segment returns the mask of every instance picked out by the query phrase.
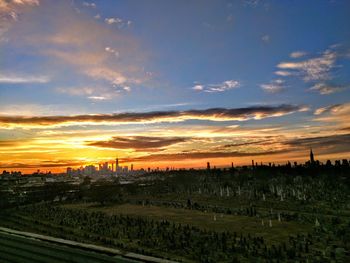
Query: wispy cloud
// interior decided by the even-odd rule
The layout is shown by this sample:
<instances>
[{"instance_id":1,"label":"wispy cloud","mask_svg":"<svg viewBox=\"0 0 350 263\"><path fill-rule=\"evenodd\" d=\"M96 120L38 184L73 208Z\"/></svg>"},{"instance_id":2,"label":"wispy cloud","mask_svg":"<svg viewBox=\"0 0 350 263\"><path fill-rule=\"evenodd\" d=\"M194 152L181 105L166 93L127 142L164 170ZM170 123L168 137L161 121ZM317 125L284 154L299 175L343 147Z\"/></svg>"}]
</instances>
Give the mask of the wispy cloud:
<instances>
[{"instance_id":1,"label":"wispy cloud","mask_svg":"<svg viewBox=\"0 0 350 263\"><path fill-rule=\"evenodd\" d=\"M105 18L105 23L109 25L111 25L115 24L119 27L117 28L122 28L128 26L130 26L132 23L132 21L128 20L124 20L120 18L116 17L112 17L110 18Z\"/></svg>"},{"instance_id":2,"label":"wispy cloud","mask_svg":"<svg viewBox=\"0 0 350 263\"><path fill-rule=\"evenodd\" d=\"M83 2L83 6L92 8L96 8L96 4L92 2Z\"/></svg>"},{"instance_id":3,"label":"wispy cloud","mask_svg":"<svg viewBox=\"0 0 350 263\"><path fill-rule=\"evenodd\" d=\"M292 58L299 58L304 57L307 53L303 51L295 51L291 53L290 56Z\"/></svg>"},{"instance_id":4,"label":"wispy cloud","mask_svg":"<svg viewBox=\"0 0 350 263\"><path fill-rule=\"evenodd\" d=\"M281 77L295 76L300 78L307 83L313 83L309 90L318 92L322 95L328 95L333 93L342 91L345 89L344 85L337 85L330 83L337 77L334 73L334 69L341 67L337 63L338 59L342 58L346 58L346 53L345 48L341 45L337 44L332 46L316 56L307 55L312 58L304 59L307 53L303 51L296 51L291 53L290 56L294 60L286 62L281 62L276 66L280 69L274 72L275 74ZM302 57L302 60L297 61L294 59L298 59Z\"/></svg>"},{"instance_id":5,"label":"wispy cloud","mask_svg":"<svg viewBox=\"0 0 350 263\"><path fill-rule=\"evenodd\" d=\"M243 4L246 6L254 8L258 6L261 1L262 0L243 0Z\"/></svg>"},{"instance_id":6,"label":"wispy cloud","mask_svg":"<svg viewBox=\"0 0 350 263\"><path fill-rule=\"evenodd\" d=\"M120 24L124 21L122 19L118 18L107 18L106 17L105 22L110 25L115 24Z\"/></svg>"},{"instance_id":7,"label":"wispy cloud","mask_svg":"<svg viewBox=\"0 0 350 263\"><path fill-rule=\"evenodd\" d=\"M294 62L282 62L277 65L277 67L283 70L289 70L301 75L305 81L322 81L330 79L330 75L331 71L335 66L337 55L336 51L332 49L328 49L319 56L302 61Z\"/></svg>"},{"instance_id":8,"label":"wispy cloud","mask_svg":"<svg viewBox=\"0 0 350 263\"><path fill-rule=\"evenodd\" d=\"M119 57L119 52L116 50L110 47L105 47L105 51L109 53L111 53L117 57Z\"/></svg>"},{"instance_id":9,"label":"wispy cloud","mask_svg":"<svg viewBox=\"0 0 350 263\"><path fill-rule=\"evenodd\" d=\"M96 88L94 92L81 92L79 96L104 96L108 93L113 96L121 95L123 91L130 91L133 85L140 85L145 86L151 76L147 74L145 58L147 52L140 48L138 40L122 31L95 20L88 14L77 14L74 10L74 4L64 1L53 1L48 5L39 5L28 15L23 17L23 21L19 23L9 32L8 36L17 48L24 48L45 62L47 68L55 74L55 79L67 80L60 84L66 91L69 87L76 88L68 80L67 75L73 75L79 82L80 86L88 86L92 88ZM36 24L45 14L56 9L60 16L45 16L51 26L51 30L46 30L45 26ZM64 92L68 94L79 95L75 90L71 92ZM114 59L119 56L124 59Z\"/></svg>"},{"instance_id":10,"label":"wispy cloud","mask_svg":"<svg viewBox=\"0 0 350 263\"><path fill-rule=\"evenodd\" d=\"M314 115L318 115L326 113L335 113L339 110L340 110L343 105L344 104L335 104L333 105L332 105L324 107L319 108L314 111Z\"/></svg>"},{"instance_id":11,"label":"wispy cloud","mask_svg":"<svg viewBox=\"0 0 350 263\"><path fill-rule=\"evenodd\" d=\"M346 103L338 105L333 105L323 108L317 109L314 113L319 113L317 117L313 121L318 121L323 123L327 123L328 125L332 124L336 124L331 128L340 128L347 127L350 122L350 103Z\"/></svg>"},{"instance_id":12,"label":"wispy cloud","mask_svg":"<svg viewBox=\"0 0 350 263\"><path fill-rule=\"evenodd\" d=\"M275 73L276 75L284 77L293 75L293 73L289 71L285 71L279 70L277 71L275 71Z\"/></svg>"},{"instance_id":13,"label":"wispy cloud","mask_svg":"<svg viewBox=\"0 0 350 263\"><path fill-rule=\"evenodd\" d=\"M94 86L72 87L60 87L56 88L56 91L60 93L72 95L70 96L83 96L93 100L108 100L123 94L127 92L130 92L131 88L129 87L130 86L113 84L114 85L108 86Z\"/></svg>"},{"instance_id":14,"label":"wispy cloud","mask_svg":"<svg viewBox=\"0 0 350 263\"><path fill-rule=\"evenodd\" d=\"M337 85L328 84L323 82L319 83L318 83L311 87L310 90L319 92L322 95L327 95L338 92L343 91L345 88L341 86Z\"/></svg>"},{"instance_id":15,"label":"wispy cloud","mask_svg":"<svg viewBox=\"0 0 350 263\"><path fill-rule=\"evenodd\" d=\"M50 78L47 76L28 76L12 74L8 74L6 75L0 74L0 84L2 83L11 84L15 84L34 83L46 83L50 81Z\"/></svg>"},{"instance_id":16,"label":"wispy cloud","mask_svg":"<svg viewBox=\"0 0 350 263\"><path fill-rule=\"evenodd\" d=\"M107 148L122 149L133 149L139 151L143 151L147 150L148 151L157 149L158 151L162 148L167 147L171 145L176 144L190 140L190 138L180 137L160 137L138 136L129 136L127 137L115 136L110 139L111 140L103 141L87 142L87 145L92 146Z\"/></svg>"},{"instance_id":17,"label":"wispy cloud","mask_svg":"<svg viewBox=\"0 0 350 263\"><path fill-rule=\"evenodd\" d=\"M107 99L109 98L102 96L89 96L88 98L92 100L99 101L109 100Z\"/></svg>"},{"instance_id":18,"label":"wispy cloud","mask_svg":"<svg viewBox=\"0 0 350 263\"><path fill-rule=\"evenodd\" d=\"M32 126L36 127L45 126L69 125L84 124L108 124L113 125L127 123L146 123L169 122L179 122L189 120L227 121L246 121L252 119L257 120L272 117L282 116L296 112L308 110L305 106L289 105L281 105L277 106L259 106L243 108L214 108L203 110L171 111L142 112L136 113L128 112L124 113L108 114L85 115L65 116L44 116L34 117L12 116L0 116L0 126L4 127L23 126Z\"/></svg>"},{"instance_id":19,"label":"wispy cloud","mask_svg":"<svg viewBox=\"0 0 350 263\"><path fill-rule=\"evenodd\" d=\"M274 80L273 80L269 83L268 84L264 84L260 85L263 90L268 93L273 93L273 94L282 92L285 88L284 83L285 81L281 79L276 79Z\"/></svg>"},{"instance_id":20,"label":"wispy cloud","mask_svg":"<svg viewBox=\"0 0 350 263\"><path fill-rule=\"evenodd\" d=\"M39 0L16 0L12 1L0 0L0 38L6 32L7 32L12 23L18 21L21 14L21 13L26 11L26 9L40 5L39 4Z\"/></svg>"},{"instance_id":21,"label":"wispy cloud","mask_svg":"<svg viewBox=\"0 0 350 263\"><path fill-rule=\"evenodd\" d=\"M195 85L191 88L196 91L201 91L211 93L223 92L229 90L236 88L237 88L241 85L239 81L237 80L228 80L218 84L214 84L204 85L199 83L195 83Z\"/></svg>"},{"instance_id":22,"label":"wispy cloud","mask_svg":"<svg viewBox=\"0 0 350 263\"><path fill-rule=\"evenodd\" d=\"M270 36L266 34L262 36L261 39L264 43L269 43L270 41Z\"/></svg>"}]
</instances>

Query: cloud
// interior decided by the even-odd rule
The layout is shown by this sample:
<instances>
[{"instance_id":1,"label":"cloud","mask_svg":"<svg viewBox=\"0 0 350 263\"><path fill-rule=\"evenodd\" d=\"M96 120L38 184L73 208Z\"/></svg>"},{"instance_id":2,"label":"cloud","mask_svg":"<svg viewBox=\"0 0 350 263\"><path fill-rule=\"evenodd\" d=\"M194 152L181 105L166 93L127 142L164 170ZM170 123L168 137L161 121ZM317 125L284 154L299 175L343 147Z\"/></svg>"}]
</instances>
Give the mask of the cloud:
<instances>
[{"instance_id":1,"label":"cloud","mask_svg":"<svg viewBox=\"0 0 350 263\"><path fill-rule=\"evenodd\" d=\"M236 88L237 88L241 85L239 81L235 80L228 80L218 84L214 84L204 85L197 83L192 88L193 90L206 92L211 93L223 92L229 90Z\"/></svg>"},{"instance_id":2,"label":"cloud","mask_svg":"<svg viewBox=\"0 0 350 263\"><path fill-rule=\"evenodd\" d=\"M111 17L113 18L106 18L105 21L106 24L111 25L115 24L119 27L117 28L121 28L129 26L132 24L132 21L128 20L124 20L120 18L115 18Z\"/></svg>"},{"instance_id":3,"label":"cloud","mask_svg":"<svg viewBox=\"0 0 350 263\"><path fill-rule=\"evenodd\" d=\"M250 145L265 145L265 143L268 143L268 145L272 145L270 144L272 143L270 139L267 139L263 140L255 141L239 143L229 144L224 145L223 148L227 148L238 147ZM266 139L266 136L265 137Z\"/></svg>"},{"instance_id":4,"label":"cloud","mask_svg":"<svg viewBox=\"0 0 350 263\"><path fill-rule=\"evenodd\" d=\"M189 120L225 121L244 121L252 119L257 120L272 117L282 116L296 112L308 110L305 106L289 105L284 104L277 106L258 106L242 108L214 108L203 110L171 111L138 112L140 113L132 112L109 114L84 115L62 116L37 116L33 117L21 116L0 116L0 126L6 127L19 126L33 126L37 127L43 126L54 125L96 124L110 124L112 125L126 123L145 123L168 122L179 122Z\"/></svg>"},{"instance_id":5,"label":"cloud","mask_svg":"<svg viewBox=\"0 0 350 263\"><path fill-rule=\"evenodd\" d=\"M62 167L79 166L83 163L81 161L69 160L57 160L55 161L39 161L36 163L29 163L31 164L25 163L20 163L16 162L10 163L0 163L0 167L1 169L8 168L15 169L34 168L47 168Z\"/></svg>"},{"instance_id":6,"label":"cloud","mask_svg":"<svg viewBox=\"0 0 350 263\"><path fill-rule=\"evenodd\" d=\"M266 34L267 35L263 35L261 38L262 41L266 43L270 42L270 36Z\"/></svg>"},{"instance_id":7,"label":"cloud","mask_svg":"<svg viewBox=\"0 0 350 263\"><path fill-rule=\"evenodd\" d=\"M243 4L246 6L254 8L258 6L261 1L259 0L243 0Z\"/></svg>"},{"instance_id":8,"label":"cloud","mask_svg":"<svg viewBox=\"0 0 350 263\"><path fill-rule=\"evenodd\" d=\"M92 2L91 3L87 2L83 2L83 6L92 8L96 8L96 4Z\"/></svg>"},{"instance_id":9,"label":"cloud","mask_svg":"<svg viewBox=\"0 0 350 263\"><path fill-rule=\"evenodd\" d=\"M329 82L336 77L333 73L334 69L341 67L337 63L338 58L346 58L346 48L339 44L331 45L331 46L320 54L317 55L310 58L299 61L295 61L281 62L277 66L280 70L275 71L275 74L284 77L292 76L296 76L302 78L306 82L311 82L312 86L309 90L318 92L322 95L326 95L341 91L345 89L344 86L331 84ZM290 54L290 57L295 59L298 58L303 58L307 53L303 51L295 51Z\"/></svg>"},{"instance_id":10,"label":"cloud","mask_svg":"<svg viewBox=\"0 0 350 263\"><path fill-rule=\"evenodd\" d=\"M292 52L290 55L291 58L300 58L306 55L307 53L303 51L294 51L296 52Z\"/></svg>"},{"instance_id":11,"label":"cloud","mask_svg":"<svg viewBox=\"0 0 350 263\"><path fill-rule=\"evenodd\" d=\"M0 0L0 37L9 30L10 26L15 22L19 20L20 15L28 9L39 5L39 1L37 0L13 0L15 1Z\"/></svg>"},{"instance_id":12,"label":"cloud","mask_svg":"<svg viewBox=\"0 0 350 263\"><path fill-rule=\"evenodd\" d=\"M189 152L175 153L153 154L146 155L144 156L127 158L123 158L122 161L129 162L133 162L156 161L179 161L183 160L206 159L218 158L237 157L261 156L267 155L265 156L289 152L286 150L277 150L275 151L248 152L233 151L229 152L221 151L205 151Z\"/></svg>"},{"instance_id":13,"label":"cloud","mask_svg":"<svg viewBox=\"0 0 350 263\"><path fill-rule=\"evenodd\" d=\"M343 104L336 104L332 105L316 109L314 112L314 115L319 115L327 113L335 113L343 107Z\"/></svg>"},{"instance_id":14,"label":"cloud","mask_svg":"<svg viewBox=\"0 0 350 263\"><path fill-rule=\"evenodd\" d=\"M119 24L123 22L123 20L119 18L107 18L106 17L105 22L110 25L113 24Z\"/></svg>"},{"instance_id":15,"label":"cloud","mask_svg":"<svg viewBox=\"0 0 350 263\"><path fill-rule=\"evenodd\" d=\"M92 100L101 101L109 99L108 98L101 96L89 96L88 98Z\"/></svg>"},{"instance_id":16,"label":"cloud","mask_svg":"<svg viewBox=\"0 0 350 263\"><path fill-rule=\"evenodd\" d=\"M93 100L108 100L126 92L130 92L132 90L129 86L113 84L114 85L108 86L98 86L76 87L60 87L56 88L56 92L62 93L64 94L68 94L72 96L83 96Z\"/></svg>"},{"instance_id":17,"label":"cloud","mask_svg":"<svg viewBox=\"0 0 350 263\"><path fill-rule=\"evenodd\" d=\"M1 74L0 75L0 84L2 83L11 84L15 84L34 83L46 83L50 81L50 78L47 76L27 76L21 75L23 76L12 74L5 75Z\"/></svg>"},{"instance_id":18,"label":"cloud","mask_svg":"<svg viewBox=\"0 0 350 263\"><path fill-rule=\"evenodd\" d=\"M114 54L116 57L119 57L119 52L114 49L110 47L106 47L105 50L106 52Z\"/></svg>"},{"instance_id":19,"label":"cloud","mask_svg":"<svg viewBox=\"0 0 350 263\"><path fill-rule=\"evenodd\" d=\"M320 56L297 62L283 62L278 64L277 67L283 70L288 70L292 71L301 75L305 81L322 81L330 79L331 77L330 75L331 71L335 66L337 55L336 51L332 49L328 49L323 52Z\"/></svg>"},{"instance_id":20,"label":"cloud","mask_svg":"<svg viewBox=\"0 0 350 263\"><path fill-rule=\"evenodd\" d=\"M293 75L294 74L288 71L284 71L278 70L280 71L275 71L275 73L276 75L284 77Z\"/></svg>"},{"instance_id":21,"label":"cloud","mask_svg":"<svg viewBox=\"0 0 350 263\"><path fill-rule=\"evenodd\" d=\"M322 83L317 83L309 89L312 90L313 92L313 90L318 92L322 95L328 95L334 93L339 92L344 90L344 87L340 86L339 86L328 84L321 82Z\"/></svg>"},{"instance_id":22,"label":"cloud","mask_svg":"<svg viewBox=\"0 0 350 263\"><path fill-rule=\"evenodd\" d=\"M92 146L108 148L121 149L133 149L138 151L142 151L156 149L160 150L162 148L175 144L188 141L191 138L175 137L159 137L137 136L131 136L127 137L113 136L110 140L104 141L88 142L87 145Z\"/></svg>"},{"instance_id":23,"label":"cloud","mask_svg":"<svg viewBox=\"0 0 350 263\"><path fill-rule=\"evenodd\" d=\"M268 93L273 93L273 94L282 92L285 88L284 84L284 80L280 79L277 79L272 81L268 84L264 84L260 85L263 90Z\"/></svg>"},{"instance_id":24,"label":"cloud","mask_svg":"<svg viewBox=\"0 0 350 263\"><path fill-rule=\"evenodd\" d=\"M80 86L96 87L96 91L91 94L80 93L80 96L105 96L106 89L109 89L108 95L117 96L123 94L114 90L130 90L134 85L145 86L151 76L146 74L146 58L148 51L140 47L140 41L136 37L97 21L88 13L77 14L74 10L74 5L69 1L50 1L50 3L40 5L23 15L21 22L12 27L6 34L9 40L7 44L32 55L41 60L43 65L55 75L55 79L64 80L59 84L67 89L74 86L72 80L78 81ZM74 91L65 93L78 95ZM115 59L118 55L124 59ZM101 90L105 94L98 94ZM45 23L38 22L44 19ZM117 89L114 85L121 86ZM57 13L62 14L57 17Z\"/></svg>"},{"instance_id":25,"label":"cloud","mask_svg":"<svg viewBox=\"0 0 350 263\"><path fill-rule=\"evenodd\" d=\"M84 73L89 76L95 79L101 79L106 80L113 84L119 85L127 82L127 78L121 73L113 70L107 67L101 67L99 68L90 68L85 70Z\"/></svg>"},{"instance_id":26,"label":"cloud","mask_svg":"<svg viewBox=\"0 0 350 263\"><path fill-rule=\"evenodd\" d=\"M4 140L0 141L0 148L6 148L10 147L11 148L15 146L22 145L24 143L26 143L30 140L23 139L21 140Z\"/></svg>"},{"instance_id":27,"label":"cloud","mask_svg":"<svg viewBox=\"0 0 350 263\"><path fill-rule=\"evenodd\" d=\"M192 87L192 89L198 91L202 91L204 88L204 86L199 84L196 84L196 85Z\"/></svg>"},{"instance_id":28,"label":"cloud","mask_svg":"<svg viewBox=\"0 0 350 263\"><path fill-rule=\"evenodd\" d=\"M326 150L325 153L333 153L350 152L350 134L340 134L336 135L322 136L315 137L299 138L291 140L285 143L291 146L300 148L301 147L308 148L312 148L320 150Z\"/></svg>"},{"instance_id":29,"label":"cloud","mask_svg":"<svg viewBox=\"0 0 350 263\"><path fill-rule=\"evenodd\" d=\"M350 103L343 103L345 104L329 106L328 110L327 111L327 107L323 109L321 108L315 111L320 114L313 120L316 121L321 122L329 124L335 124L336 126L332 128L343 128L349 125L347 124L350 123Z\"/></svg>"}]
</instances>

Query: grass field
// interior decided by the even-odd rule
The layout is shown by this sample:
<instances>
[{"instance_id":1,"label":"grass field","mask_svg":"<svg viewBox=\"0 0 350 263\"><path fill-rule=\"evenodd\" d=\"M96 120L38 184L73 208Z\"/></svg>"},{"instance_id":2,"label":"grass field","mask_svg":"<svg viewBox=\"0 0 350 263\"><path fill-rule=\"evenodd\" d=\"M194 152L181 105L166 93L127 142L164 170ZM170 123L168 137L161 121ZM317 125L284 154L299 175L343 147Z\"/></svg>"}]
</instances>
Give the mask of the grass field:
<instances>
[{"instance_id":1,"label":"grass field","mask_svg":"<svg viewBox=\"0 0 350 263\"><path fill-rule=\"evenodd\" d=\"M277 220L272 220L272 227L269 227L269 222L265 219L263 227L260 218L234 215L226 215L210 213L207 213L195 210L170 208L155 206L147 206L127 204L104 206L98 206L97 204L85 203L81 204L70 204L62 205L66 208L73 209L86 209L89 211L100 211L111 215L120 214L144 217L156 220L167 220L171 222L196 226L200 228L218 231L227 231L262 236L269 242L275 243L287 239L290 234L295 235L301 233L306 233L311 230L311 225L304 224L300 224L296 222L280 222Z\"/></svg>"}]
</instances>

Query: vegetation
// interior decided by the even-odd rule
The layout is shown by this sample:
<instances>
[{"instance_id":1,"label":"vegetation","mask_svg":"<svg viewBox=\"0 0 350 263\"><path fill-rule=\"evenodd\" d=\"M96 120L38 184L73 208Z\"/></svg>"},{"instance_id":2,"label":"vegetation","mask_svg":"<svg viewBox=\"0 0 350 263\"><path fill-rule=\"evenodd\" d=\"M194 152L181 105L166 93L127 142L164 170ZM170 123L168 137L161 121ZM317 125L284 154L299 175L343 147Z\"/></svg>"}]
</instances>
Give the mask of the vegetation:
<instances>
[{"instance_id":1,"label":"vegetation","mask_svg":"<svg viewBox=\"0 0 350 263\"><path fill-rule=\"evenodd\" d=\"M118 180L111 182L104 180L93 183L87 179L79 186L68 186L50 190L50 197L43 202L38 202L44 195L38 191L15 203L0 214L1 224L5 226L85 242L89 242L149 255L187 262L348 262L350 247L349 167L340 165L336 166L295 166L288 165L280 167L259 166L225 170L196 170L157 172L147 174L142 179L131 184L121 185Z\"/></svg>"}]
</instances>

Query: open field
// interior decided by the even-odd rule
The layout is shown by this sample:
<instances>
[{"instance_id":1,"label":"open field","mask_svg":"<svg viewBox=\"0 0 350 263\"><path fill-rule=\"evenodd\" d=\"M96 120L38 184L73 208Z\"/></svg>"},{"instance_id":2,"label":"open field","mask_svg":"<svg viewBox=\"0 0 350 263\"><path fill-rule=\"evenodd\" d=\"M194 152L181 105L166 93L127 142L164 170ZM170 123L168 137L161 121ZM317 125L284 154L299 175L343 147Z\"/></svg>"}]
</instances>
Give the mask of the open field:
<instances>
[{"instance_id":1,"label":"open field","mask_svg":"<svg viewBox=\"0 0 350 263\"><path fill-rule=\"evenodd\" d=\"M94 211L100 211L110 215L116 215L118 214L143 217L155 220L167 220L175 223L192 225L204 229L216 231L225 231L241 233L241 232L254 235L262 236L268 241L273 242L280 242L287 239L289 235L305 234L313 227L309 224L302 224L295 222L280 222L277 220L272 220L272 227L269 227L269 220L264 220L264 226L262 226L262 220L255 217L251 217L235 215L226 215L209 212L208 213L194 210L184 209L179 209L155 206L147 206L127 204L103 206L99 206L95 204L83 203L79 204L70 204L64 205L65 208L74 209L85 209L91 212Z\"/></svg>"}]
</instances>

